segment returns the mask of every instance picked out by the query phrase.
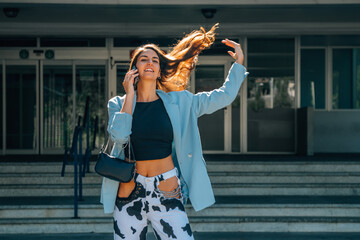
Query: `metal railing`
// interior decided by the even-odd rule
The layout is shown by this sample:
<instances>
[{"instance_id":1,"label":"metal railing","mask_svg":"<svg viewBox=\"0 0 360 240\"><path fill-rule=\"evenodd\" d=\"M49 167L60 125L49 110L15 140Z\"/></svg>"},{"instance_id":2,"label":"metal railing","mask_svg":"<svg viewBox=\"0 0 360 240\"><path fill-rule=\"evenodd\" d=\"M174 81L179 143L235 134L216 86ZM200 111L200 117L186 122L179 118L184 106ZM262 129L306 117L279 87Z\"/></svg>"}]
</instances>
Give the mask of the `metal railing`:
<instances>
[{"instance_id":1,"label":"metal railing","mask_svg":"<svg viewBox=\"0 0 360 240\"><path fill-rule=\"evenodd\" d=\"M95 116L94 122L90 126L89 107L89 97L87 97L83 123L82 127L80 124L82 118L79 116L77 125L74 130L71 148L65 147L64 158L61 174L62 177L64 177L65 171L65 166L70 164L74 166L74 218L78 218L78 201L83 201L82 186L82 177L85 177L85 172L90 172L89 166L90 164L91 152L95 147L96 134L97 132L98 116ZM84 156L82 153L82 135L85 128L86 134L86 149ZM90 127L93 132L93 138L92 147L90 147Z\"/></svg>"}]
</instances>

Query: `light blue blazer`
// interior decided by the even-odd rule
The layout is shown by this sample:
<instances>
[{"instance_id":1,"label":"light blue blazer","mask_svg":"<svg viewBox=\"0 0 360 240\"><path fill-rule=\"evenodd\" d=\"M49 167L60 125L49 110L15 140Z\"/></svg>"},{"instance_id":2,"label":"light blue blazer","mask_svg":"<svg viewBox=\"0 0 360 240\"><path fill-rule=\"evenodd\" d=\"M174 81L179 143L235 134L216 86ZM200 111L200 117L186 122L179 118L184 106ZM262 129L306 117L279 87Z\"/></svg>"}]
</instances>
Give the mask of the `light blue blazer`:
<instances>
[{"instance_id":1,"label":"light blue blazer","mask_svg":"<svg viewBox=\"0 0 360 240\"><path fill-rule=\"evenodd\" d=\"M180 171L180 180L185 204L189 198L195 211L201 210L215 203L215 199L203 156L199 131L197 123L199 117L205 114L210 114L231 104L236 97L242 83L248 74L244 66L235 62L231 67L224 83L221 88L206 92L201 92L194 94L187 90L179 91L174 91L167 93L156 88L156 93L162 100L166 109L172 124L174 137L172 144L172 157L175 165ZM107 130L115 144L114 144L111 155L123 158L125 157L123 146L128 140L132 127L132 115L120 112L125 96L116 96L109 100L108 105L109 121ZM103 204L105 213L112 213L114 209L119 183L110 179L104 177L102 184L100 202ZM135 91L132 114L136 105L136 91Z\"/></svg>"}]
</instances>

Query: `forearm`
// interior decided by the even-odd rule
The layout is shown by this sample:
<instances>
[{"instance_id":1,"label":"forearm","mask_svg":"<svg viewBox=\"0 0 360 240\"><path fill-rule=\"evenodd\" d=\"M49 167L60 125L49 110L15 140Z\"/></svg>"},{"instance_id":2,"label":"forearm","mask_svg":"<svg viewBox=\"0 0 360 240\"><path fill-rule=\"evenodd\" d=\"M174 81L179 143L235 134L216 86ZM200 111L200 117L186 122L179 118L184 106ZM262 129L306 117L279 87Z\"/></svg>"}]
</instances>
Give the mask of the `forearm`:
<instances>
[{"instance_id":1,"label":"forearm","mask_svg":"<svg viewBox=\"0 0 360 240\"><path fill-rule=\"evenodd\" d=\"M132 115L133 101L134 95L128 94L124 98L120 99L119 97L115 97L109 100L108 104L109 118L108 131L113 141L122 144L126 143L128 141L128 137L131 133L132 121Z\"/></svg>"},{"instance_id":2,"label":"forearm","mask_svg":"<svg viewBox=\"0 0 360 240\"><path fill-rule=\"evenodd\" d=\"M134 94L130 93L131 94L126 94L123 105L122 104L122 108L120 112L123 113L125 112L131 115L132 115L133 104L134 98Z\"/></svg>"}]
</instances>

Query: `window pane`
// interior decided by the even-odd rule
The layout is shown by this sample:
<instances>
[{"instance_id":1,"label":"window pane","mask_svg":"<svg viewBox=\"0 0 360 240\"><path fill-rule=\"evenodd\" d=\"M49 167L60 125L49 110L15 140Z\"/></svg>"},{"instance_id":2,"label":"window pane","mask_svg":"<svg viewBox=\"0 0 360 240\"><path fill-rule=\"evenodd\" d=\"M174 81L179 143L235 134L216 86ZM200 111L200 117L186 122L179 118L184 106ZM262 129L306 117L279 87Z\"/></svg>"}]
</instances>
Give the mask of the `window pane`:
<instances>
[{"instance_id":1,"label":"window pane","mask_svg":"<svg viewBox=\"0 0 360 240\"><path fill-rule=\"evenodd\" d=\"M42 38L40 39L40 43L41 47L105 47L105 38L59 38L53 37L55 38Z\"/></svg>"},{"instance_id":2,"label":"window pane","mask_svg":"<svg viewBox=\"0 0 360 240\"><path fill-rule=\"evenodd\" d=\"M248 132L247 136L248 140L248 152L294 152L294 145L295 127L294 122L295 110L295 106L294 102L295 98L294 63L294 39L248 39L248 71L252 74L248 76L247 102Z\"/></svg>"},{"instance_id":3,"label":"window pane","mask_svg":"<svg viewBox=\"0 0 360 240\"><path fill-rule=\"evenodd\" d=\"M360 35L333 35L329 36L309 35L303 35L305 36L301 36L301 46L343 46L360 45Z\"/></svg>"},{"instance_id":4,"label":"window pane","mask_svg":"<svg viewBox=\"0 0 360 240\"><path fill-rule=\"evenodd\" d=\"M315 109L325 109L325 49L302 49L301 52L301 107L314 106L314 98L315 100Z\"/></svg>"},{"instance_id":5,"label":"window pane","mask_svg":"<svg viewBox=\"0 0 360 240\"><path fill-rule=\"evenodd\" d=\"M203 115L198 119L198 123L202 144L204 150L215 150L224 151L224 109L220 109L209 115L207 114ZM218 88L222 86L224 82L224 65L202 65L196 67L195 78L196 79L195 86L195 94L203 91L211 91Z\"/></svg>"},{"instance_id":6,"label":"window pane","mask_svg":"<svg viewBox=\"0 0 360 240\"><path fill-rule=\"evenodd\" d=\"M359 57L360 49L333 49L333 88L332 103L333 109L353 109L360 108L359 103L359 99L360 91L359 87L360 83L359 72Z\"/></svg>"},{"instance_id":7,"label":"window pane","mask_svg":"<svg viewBox=\"0 0 360 240\"><path fill-rule=\"evenodd\" d=\"M1 37L0 40L0 47L36 47L36 38L32 37Z\"/></svg>"},{"instance_id":8,"label":"window pane","mask_svg":"<svg viewBox=\"0 0 360 240\"><path fill-rule=\"evenodd\" d=\"M240 152L240 91L239 91L236 98L232 103L231 114L231 121L232 127L231 125L232 133L232 152Z\"/></svg>"},{"instance_id":9,"label":"window pane","mask_svg":"<svg viewBox=\"0 0 360 240\"><path fill-rule=\"evenodd\" d=\"M114 47L137 47L146 44L152 43L157 45L161 47L170 47L177 43L178 40L174 38L168 38L164 37L158 38L140 38L135 36L133 37L120 37L114 38Z\"/></svg>"},{"instance_id":10,"label":"window pane","mask_svg":"<svg viewBox=\"0 0 360 240\"><path fill-rule=\"evenodd\" d=\"M72 82L72 66L44 66L44 81L43 92L44 96L43 105L43 145L45 149L54 148L64 148L64 146L70 147L72 140L72 135L75 127L72 118L73 105Z\"/></svg>"},{"instance_id":11,"label":"window pane","mask_svg":"<svg viewBox=\"0 0 360 240\"><path fill-rule=\"evenodd\" d=\"M117 87L116 95L121 96L125 95L126 94L125 90L123 86L123 82L126 74L129 68L129 66L125 65L118 65L117 68L116 89Z\"/></svg>"},{"instance_id":12,"label":"window pane","mask_svg":"<svg viewBox=\"0 0 360 240\"><path fill-rule=\"evenodd\" d=\"M0 65L0 115L2 116L0 120L0 149L4 148L3 147L3 118L4 120L3 111L3 86L2 69L2 65Z\"/></svg>"},{"instance_id":13,"label":"window pane","mask_svg":"<svg viewBox=\"0 0 360 240\"><path fill-rule=\"evenodd\" d=\"M95 116L98 116L98 131L97 131L95 147L97 148L101 147L104 143L104 138L107 113L107 103L105 97L105 66L99 66L91 65L87 66L76 66L76 122L79 115L83 118L85 110L86 100L88 96L90 97L89 110L90 121L94 120ZM85 149L86 143L85 132L83 135L83 149ZM92 144L93 135L93 131L90 131L90 144ZM81 120L81 124L83 123Z\"/></svg>"},{"instance_id":14,"label":"window pane","mask_svg":"<svg viewBox=\"0 0 360 240\"><path fill-rule=\"evenodd\" d=\"M35 124L37 123L36 118L36 90L35 86L36 82L36 66L6 66L6 105L7 103L6 112L6 149L35 149L36 143Z\"/></svg>"}]
</instances>

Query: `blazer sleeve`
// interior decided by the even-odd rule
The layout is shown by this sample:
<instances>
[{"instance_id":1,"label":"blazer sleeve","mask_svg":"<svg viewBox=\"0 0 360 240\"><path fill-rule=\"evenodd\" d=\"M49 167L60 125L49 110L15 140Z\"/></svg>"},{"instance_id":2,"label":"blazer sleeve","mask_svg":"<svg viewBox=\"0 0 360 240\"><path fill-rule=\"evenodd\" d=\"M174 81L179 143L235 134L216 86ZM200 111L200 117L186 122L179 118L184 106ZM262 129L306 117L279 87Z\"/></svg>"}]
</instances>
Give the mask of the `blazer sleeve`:
<instances>
[{"instance_id":1,"label":"blazer sleeve","mask_svg":"<svg viewBox=\"0 0 360 240\"><path fill-rule=\"evenodd\" d=\"M125 112L120 112L122 107L122 102L120 98L118 97L114 97L108 101L108 103L107 108L108 106L109 121L107 130L110 136L113 141L119 144L125 144L128 140L131 133L132 123L132 115L129 114Z\"/></svg>"},{"instance_id":2,"label":"blazer sleeve","mask_svg":"<svg viewBox=\"0 0 360 240\"><path fill-rule=\"evenodd\" d=\"M244 66L240 64L235 62L231 67L223 85L219 88L211 91L206 92L206 91L193 94L192 99L192 107L198 118L204 114L210 114L214 112L231 104L235 99L243 81L249 73Z\"/></svg>"}]
</instances>

